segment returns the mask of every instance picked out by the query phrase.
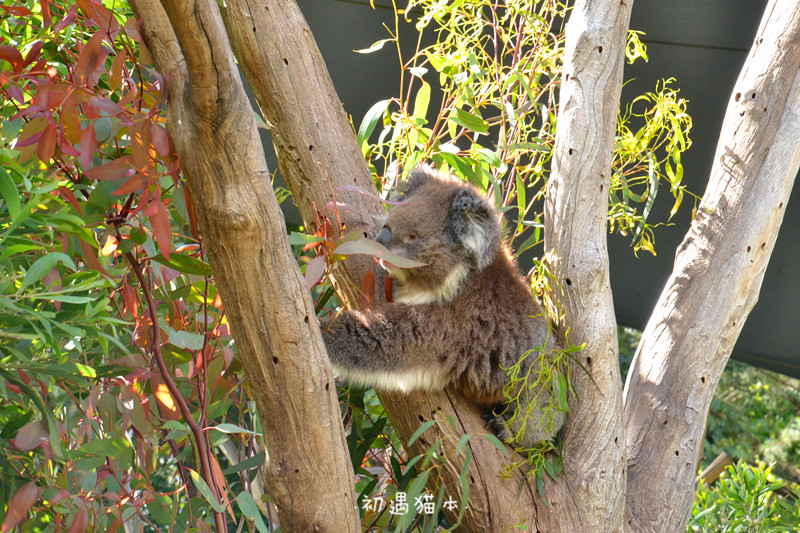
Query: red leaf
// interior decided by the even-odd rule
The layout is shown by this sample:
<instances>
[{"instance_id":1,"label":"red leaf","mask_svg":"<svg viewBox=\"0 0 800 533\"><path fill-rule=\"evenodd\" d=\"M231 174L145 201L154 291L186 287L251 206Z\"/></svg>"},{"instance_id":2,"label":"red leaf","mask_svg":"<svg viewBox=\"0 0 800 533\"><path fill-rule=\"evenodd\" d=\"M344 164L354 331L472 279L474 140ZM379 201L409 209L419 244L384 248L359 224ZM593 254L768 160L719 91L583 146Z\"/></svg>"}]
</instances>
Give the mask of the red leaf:
<instances>
[{"instance_id":1,"label":"red leaf","mask_svg":"<svg viewBox=\"0 0 800 533\"><path fill-rule=\"evenodd\" d=\"M170 140L167 132L165 128L157 123L153 123L151 127L151 131L152 143L159 155L165 157L172 152L170 144Z\"/></svg>"},{"instance_id":2,"label":"red leaf","mask_svg":"<svg viewBox=\"0 0 800 533\"><path fill-rule=\"evenodd\" d=\"M38 143L37 150L37 154L39 158L43 163L47 164L53 156L55 149L58 133L55 124L52 122L48 122Z\"/></svg>"},{"instance_id":3,"label":"red leaf","mask_svg":"<svg viewBox=\"0 0 800 533\"><path fill-rule=\"evenodd\" d=\"M31 481L20 487L11 499L8 504L6 516L2 526L2 533L8 533L24 520L28 512L39 497L41 489L36 486L35 482Z\"/></svg>"},{"instance_id":4,"label":"red leaf","mask_svg":"<svg viewBox=\"0 0 800 533\"><path fill-rule=\"evenodd\" d=\"M38 117L29 121L23 128L19 136L19 140L16 142L15 147L17 149L38 143L47 125L47 121L44 118Z\"/></svg>"},{"instance_id":5,"label":"red leaf","mask_svg":"<svg viewBox=\"0 0 800 533\"><path fill-rule=\"evenodd\" d=\"M122 288L122 296L124 308L126 313L130 313L133 318L136 319L138 318L138 301L135 290L131 286L126 283Z\"/></svg>"},{"instance_id":6,"label":"red leaf","mask_svg":"<svg viewBox=\"0 0 800 533\"><path fill-rule=\"evenodd\" d=\"M70 203L78 212L81 216L83 213L81 207L72 191L64 186L59 186L58 190L62 197Z\"/></svg>"},{"instance_id":7,"label":"red leaf","mask_svg":"<svg viewBox=\"0 0 800 533\"><path fill-rule=\"evenodd\" d=\"M92 162L93 155L97 148L96 132L94 127L94 123L90 122L82 133L80 141L81 154L80 159L81 164L84 169L89 168Z\"/></svg>"},{"instance_id":8,"label":"red leaf","mask_svg":"<svg viewBox=\"0 0 800 533\"><path fill-rule=\"evenodd\" d=\"M35 61L39 58L44 45L43 41L40 40L35 42L29 51L25 58L22 68L26 67Z\"/></svg>"},{"instance_id":9,"label":"red leaf","mask_svg":"<svg viewBox=\"0 0 800 533\"><path fill-rule=\"evenodd\" d=\"M114 195L126 195L144 188L149 185L150 181L146 176L140 173L137 173L128 180L116 190L110 193Z\"/></svg>"},{"instance_id":10,"label":"red leaf","mask_svg":"<svg viewBox=\"0 0 800 533\"><path fill-rule=\"evenodd\" d=\"M93 111L99 116L117 116L123 113L122 107L108 98L101 96L92 96L87 102ZM98 113L101 111L105 113Z\"/></svg>"},{"instance_id":11,"label":"red leaf","mask_svg":"<svg viewBox=\"0 0 800 533\"><path fill-rule=\"evenodd\" d=\"M110 68L109 77L109 88L112 92L117 90L120 86L123 75L123 69L127 56L127 52L123 49L116 53L116 55Z\"/></svg>"},{"instance_id":12,"label":"red leaf","mask_svg":"<svg viewBox=\"0 0 800 533\"><path fill-rule=\"evenodd\" d=\"M168 260L170 255L171 233L171 229L169 215L164 205L160 199L155 199L144 213L149 219L161 254Z\"/></svg>"},{"instance_id":13,"label":"red leaf","mask_svg":"<svg viewBox=\"0 0 800 533\"><path fill-rule=\"evenodd\" d=\"M373 268L366 273L362 280L360 289L360 298L361 310L365 310L369 309L375 293L375 285L376 277Z\"/></svg>"},{"instance_id":14,"label":"red leaf","mask_svg":"<svg viewBox=\"0 0 800 533\"><path fill-rule=\"evenodd\" d=\"M54 29L54 34L59 32L68 26L72 25L75 21L77 16L77 4L73 4L69 9L65 17L59 21L56 25Z\"/></svg>"},{"instance_id":15,"label":"red leaf","mask_svg":"<svg viewBox=\"0 0 800 533\"><path fill-rule=\"evenodd\" d=\"M313 288L320 280L324 272L325 263L324 260L324 256L318 256L311 260L306 267L305 274L305 280L306 284L309 289Z\"/></svg>"},{"instance_id":16,"label":"red leaf","mask_svg":"<svg viewBox=\"0 0 800 533\"><path fill-rule=\"evenodd\" d=\"M92 269L102 273L110 278L111 277L105 270L100 263L92 245L79 238L78 243L81 249L85 263Z\"/></svg>"},{"instance_id":17,"label":"red leaf","mask_svg":"<svg viewBox=\"0 0 800 533\"><path fill-rule=\"evenodd\" d=\"M151 138L150 131L150 122L140 116L140 121L130 126L129 129L132 153L134 161L134 166L139 172L144 172L153 167L152 160L150 156Z\"/></svg>"},{"instance_id":18,"label":"red leaf","mask_svg":"<svg viewBox=\"0 0 800 533\"><path fill-rule=\"evenodd\" d=\"M83 84L88 82L95 76L99 76L101 69L104 65L106 57L110 54L110 50L102 45L103 40L106 35L104 32L96 32L85 44L74 67L74 73Z\"/></svg>"},{"instance_id":19,"label":"red leaf","mask_svg":"<svg viewBox=\"0 0 800 533\"><path fill-rule=\"evenodd\" d=\"M70 143L75 144L80 142L84 130L76 109L71 99L63 103L59 117L64 129L65 136ZM87 127L94 129L90 123Z\"/></svg>"},{"instance_id":20,"label":"red leaf","mask_svg":"<svg viewBox=\"0 0 800 533\"><path fill-rule=\"evenodd\" d=\"M42 421L35 421L27 424L18 431L14 441L14 445L18 450L30 451L36 449L49 440L49 434L46 424Z\"/></svg>"},{"instance_id":21,"label":"red leaf","mask_svg":"<svg viewBox=\"0 0 800 533\"><path fill-rule=\"evenodd\" d=\"M82 533L86 531L86 527L88 519L88 514L86 509L87 508L83 507L78 510L74 516L73 521L69 529L68 528L68 533Z\"/></svg>"},{"instance_id":22,"label":"red leaf","mask_svg":"<svg viewBox=\"0 0 800 533\"><path fill-rule=\"evenodd\" d=\"M118 22L111 11L95 0L77 0L77 3L83 13L104 31L98 31L98 33L111 33L113 38L120 29Z\"/></svg>"},{"instance_id":23,"label":"red leaf","mask_svg":"<svg viewBox=\"0 0 800 533\"><path fill-rule=\"evenodd\" d=\"M15 73L19 73L21 71L24 61L20 51L16 47L9 45L2 45L0 48L0 60L7 60L12 66Z\"/></svg>"},{"instance_id":24,"label":"red leaf","mask_svg":"<svg viewBox=\"0 0 800 533\"><path fill-rule=\"evenodd\" d=\"M187 212L191 231L195 239L199 240L199 229L198 218L193 204L192 199L187 187L185 185L181 187L184 198L184 202Z\"/></svg>"},{"instance_id":25,"label":"red leaf","mask_svg":"<svg viewBox=\"0 0 800 533\"><path fill-rule=\"evenodd\" d=\"M388 303L393 303L393 279L387 274L384 281L384 294L385 298Z\"/></svg>"},{"instance_id":26,"label":"red leaf","mask_svg":"<svg viewBox=\"0 0 800 533\"><path fill-rule=\"evenodd\" d=\"M120 180L131 176L136 172L132 167L132 156L123 156L123 157L93 168L84 171L84 174L91 179L100 180Z\"/></svg>"},{"instance_id":27,"label":"red leaf","mask_svg":"<svg viewBox=\"0 0 800 533\"><path fill-rule=\"evenodd\" d=\"M1 5L0 9L2 9L8 13L15 16L24 17L31 15L31 11L27 7L21 6L9 6Z\"/></svg>"},{"instance_id":28,"label":"red leaf","mask_svg":"<svg viewBox=\"0 0 800 533\"><path fill-rule=\"evenodd\" d=\"M52 20L50 10L50 4L51 0L40 0L40 5L44 23L44 29L51 27Z\"/></svg>"}]
</instances>

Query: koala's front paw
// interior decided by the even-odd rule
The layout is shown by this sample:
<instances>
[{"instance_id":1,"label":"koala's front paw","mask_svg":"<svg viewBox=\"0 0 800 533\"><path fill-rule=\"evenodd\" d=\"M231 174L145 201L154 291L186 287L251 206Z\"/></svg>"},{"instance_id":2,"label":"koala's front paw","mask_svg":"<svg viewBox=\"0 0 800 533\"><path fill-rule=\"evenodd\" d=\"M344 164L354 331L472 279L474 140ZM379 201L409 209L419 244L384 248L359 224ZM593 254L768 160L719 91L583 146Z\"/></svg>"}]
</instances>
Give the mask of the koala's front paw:
<instances>
[{"instance_id":1,"label":"koala's front paw","mask_svg":"<svg viewBox=\"0 0 800 533\"><path fill-rule=\"evenodd\" d=\"M509 430L506 420L502 415L502 413L507 407L501 404L491 410L483 414L482 417L486 422L485 428L489 428L502 442L509 443L513 440L513 435Z\"/></svg>"}]
</instances>

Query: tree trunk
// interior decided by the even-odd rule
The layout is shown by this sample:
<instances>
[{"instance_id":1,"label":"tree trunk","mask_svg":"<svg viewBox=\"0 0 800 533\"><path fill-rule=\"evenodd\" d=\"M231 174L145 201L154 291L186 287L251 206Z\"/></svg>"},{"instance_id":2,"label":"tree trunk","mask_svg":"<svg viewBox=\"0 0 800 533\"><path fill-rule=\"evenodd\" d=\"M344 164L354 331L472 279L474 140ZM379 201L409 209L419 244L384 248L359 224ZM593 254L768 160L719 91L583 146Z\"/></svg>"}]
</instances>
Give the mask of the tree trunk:
<instances>
[{"instance_id":1,"label":"tree trunk","mask_svg":"<svg viewBox=\"0 0 800 533\"><path fill-rule=\"evenodd\" d=\"M272 188L256 126L231 53L216 3L212 0L169 2L163 6L155 0L132 0L131 5L142 20L142 34L168 84L168 123L199 219L212 269L263 426L267 457L265 469L266 487L277 507L283 531L360 531L360 523L357 511L352 467L348 459L335 385L308 290L287 241L285 225Z\"/></svg>"},{"instance_id":2,"label":"tree trunk","mask_svg":"<svg viewBox=\"0 0 800 533\"><path fill-rule=\"evenodd\" d=\"M625 487L621 384L615 316L609 278L607 244L607 217L614 137L622 83L624 52L631 9L631 2L576 2L568 22L557 130L551 174L545 201L545 259L552 275L552 290L565 315L560 334L572 345L587 344L575 356L583 366L573 365L571 382L577 392L563 434L564 480L571 498L578 503L568 531L617 531L622 529Z\"/></svg>"},{"instance_id":3,"label":"tree trunk","mask_svg":"<svg viewBox=\"0 0 800 533\"><path fill-rule=\"evenodd\" d=\"M753 46L734 89L722 129L709 184L687 236L677 251L674 269L650 319L629 373L625 394L625 414L628 467L627 520L631 531L681 531L686 526L695 492L694 481L709 408L717 383L749 312L755 304L800 161L800 5L772 0L768 5Z\"/></svg>"}]
</instances>

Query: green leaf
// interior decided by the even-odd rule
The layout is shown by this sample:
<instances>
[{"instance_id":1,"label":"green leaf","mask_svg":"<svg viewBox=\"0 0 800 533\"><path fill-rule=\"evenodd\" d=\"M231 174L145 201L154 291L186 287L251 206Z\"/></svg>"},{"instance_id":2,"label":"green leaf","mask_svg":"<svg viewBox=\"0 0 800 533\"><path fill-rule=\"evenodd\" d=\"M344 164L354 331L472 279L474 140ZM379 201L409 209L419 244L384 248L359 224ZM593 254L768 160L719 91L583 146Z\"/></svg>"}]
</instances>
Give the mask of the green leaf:
<instances>
[{"instance_id":1,"label":"green leaf","mask_svg":"<svg viewBox=\"0 0 800 533\"><path fill-rule=\"evenodd\" d=\"M27 272L22 282L20 290L38 281L55 267L57 263L61 263L73 270L78 270L70 257L61 252L53 252L41 257L35 261Z\"/></svg>"},{"instance_id":2,"label":"green leaf","mask_svg":"<svg viewBox=\"0 0 800 533\"><path fill-rule=\"evenodd\" d=\"M371 135L378 121L383 115L387 109L390 101L391 100L382 100L374 104L365 115L358 132L357 139L358 143L363 147L364 143L366 143Z\"/></svg>"},{"instance_id":3,"label":"green leaf","mask_svg":"<svg viewBox=\"0 0 800 533\"><path fill-rule=\"evenodd\" d=\"M408 444L409 446L415 442L417 438L418 438L428 429L437 422L434 420L429 420L423 424L414 432L409 440Z\"/></svg>"},{"instance_id":4,"label":"green leaf","mask_svg":"<svg viewBox=\"0 0 800 533\"><path fill-rule=\"evenodd\" d=\"M450 121L471 131L479 133L485 133L488 131L489 125L484 119L461 109L456 109L454 113L449 118Z\"/></svg>"},{"instance_id":5,"label":"green leaf","mask_svg":"<svg viewBox=\"0 0 800 533\"><path fill-rule=\"evenodd\" d=\"M250 458L228 468L223 470L223 474L227 476L227 475L241 471L259 468L264 464L266 455L263 449L262 451Z\"/></svg>"},{"instance_id":6,"label":"green leaf","mask_svg":"<svg viewBox=\"0 0 800 533\"><path fill-rule=\"evenodd\" d=\"M305 246L307 244L321 242L325 241L325 238L311 235L304 234L296 232L292 232L288 237L288 241L290 245L301 245Z\"/></svg>"},{"instance_id":7,"label":"green leaf","mask_svg":"<svg viewBox=\"0 0 800 533\"><path fill-rule=\"evenodd\" d=\"M262 435L251 430L246 429L234 424L228 423L222 423L216 426L210 426L210 429L215 429L224 433L242 433L259 436Z\"/></svg>"},{"instance_id":8,"label":"green leaf","mask_svg":"<svg viewBox=\"0 0 800 533\"><path fill-rule=\"evenodd\" d=\"M206 263L200 260L190 256L175 252L171 252L169 261L161 254L156 255L153 260L163 265L185 274L192 274L202 276L211 276L212 272L210 266Z\"/></svg>"},{"instance_id":9,"label":"green leaf","mask_svg":"<svg viewBox=\"0 0 800 533\"><path fill-rule=\"evenodd\" d=\"M130 442L125 437L119 436L107 438L89 441L80 446L79 450L87 454L112 457L116 457L122 453L128 451L130 447Z\"/></svg>"},{"instance_id":10,"label":"green leaf","mask_svg":"<svg viewBox=\"0 0 800 533\"><path fill-rule=\"evenodd\" d=\"M203 478L195 471L187 467L186 469L189 473L194 484L203 497L216 512L223 513L225 509L224 504L215 497L211 489Z\"/></svg>"},{"instance_id":11,"label":"green leaf","mask_svg":"<svg viewBox=\"0 0 800 533\"><path fill-rule=\"evenodd\" d=\"M20 211L20 196L15 183L10 174L0 165L0 194L5 200L9 213L13 219Z\"/></svg>"},{"instance_id":12,"label":"green leaf","mask_svg":"<svg viewBox=\"0 0 800 533\"><path fill-rule=\"evenodd\" d=\"M257 529L260 533L268 533L269 530L264 522L260 512L255 501L250 493L246 491L241 491L236 497L237 504L245 517L254 522Z\"/></svg>"},{"instance_id":13,"label":"green leaf","mask_svg":"<svg viewBox=\"0 0 800 533\"><path fill-rule=\"evenodd\" d=\"M412 117L416 122L419 121L417 125L421 125L425 123L425 119L430 101L431 93L431 88L428 83L421 79L422 85L416 94L413 113Z\"/></svg>"}]
</instances>

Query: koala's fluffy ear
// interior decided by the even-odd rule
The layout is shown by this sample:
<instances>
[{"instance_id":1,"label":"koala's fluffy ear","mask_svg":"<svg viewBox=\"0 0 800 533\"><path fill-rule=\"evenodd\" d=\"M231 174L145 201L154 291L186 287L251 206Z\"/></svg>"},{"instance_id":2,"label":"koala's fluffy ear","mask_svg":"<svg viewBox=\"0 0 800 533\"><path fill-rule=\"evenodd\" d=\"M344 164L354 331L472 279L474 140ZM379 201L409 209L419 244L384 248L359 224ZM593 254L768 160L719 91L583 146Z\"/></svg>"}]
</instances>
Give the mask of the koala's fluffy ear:
<instances>
[{"instance_id":1,"label":"koala's fluffy ear","mask_svg":"<svg viewBox=\"0 0 800 533\"><path fill-rule=\"evenodd\" d=\"M494 210L487 200L473 189L466 188L458 191L451 202L448 213L447 222L448 227L458 242L464 247L475 266L479 269L486 267L494 258L499 240L499 229Z\"/></svg>"},{"instance_id":2,"label":"koala's fluffy ear","mask_svg":"<svg viewBox=\"0 0 800 533\"><path fill-rule=\"evenodd\" d=\"M403 196L407 197L413 194L424 186L437 179L437 172L429 166L425 164L420 164L411 170L402 191Z\"/></svg>"}]
</instances>

